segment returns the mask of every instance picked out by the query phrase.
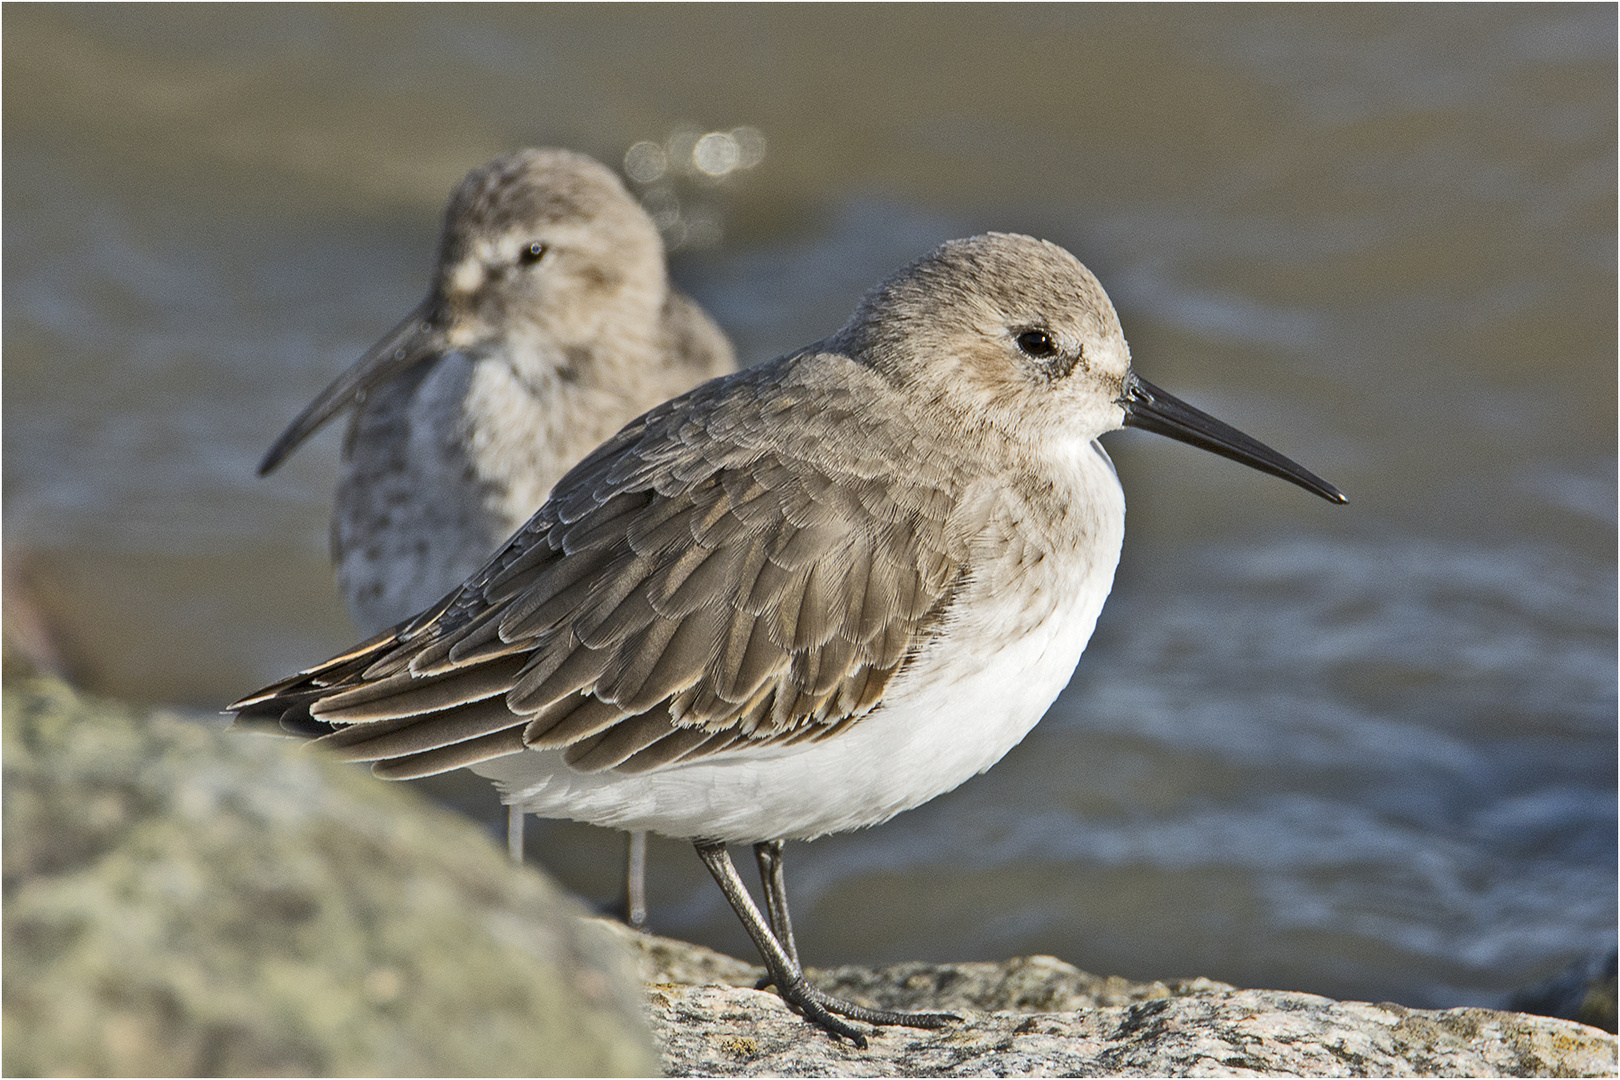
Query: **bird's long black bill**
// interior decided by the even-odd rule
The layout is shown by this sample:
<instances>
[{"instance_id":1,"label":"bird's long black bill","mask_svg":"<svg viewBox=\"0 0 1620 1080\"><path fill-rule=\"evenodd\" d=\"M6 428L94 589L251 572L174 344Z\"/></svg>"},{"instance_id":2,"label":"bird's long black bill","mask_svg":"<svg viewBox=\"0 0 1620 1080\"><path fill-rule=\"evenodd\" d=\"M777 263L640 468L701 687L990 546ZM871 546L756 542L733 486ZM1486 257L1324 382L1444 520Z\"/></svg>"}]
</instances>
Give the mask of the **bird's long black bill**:
<instances>
[{"instance_id":1,"label":"bird's long black bill","mask_svg":"<svg viewBox=\"0 0 1620 1080\"><path fill-rule=\"evenodd\" d=\"M1334 503L1342 504L1349 501L1337 488L1271 448L1143 380L1133 374L1128 376L1125 394L1118 400L1125 413L1124 425L1160 434L1203 449L1289 481Z\"/></svg>"},{"instance_id":2,"label":"bird's long black bill","mask_svg":"<svg viewBox=\"0 0 1620 1080\"><path fill-rule=\"evenodd\" d=\"M306 439L344 408L363 400L369 392L431 355L437 348L439 336L432 321L433 300L431 296L338 377L315 398L274 442L258 466L257 472L261 477L272 471Z\"/></svg>"}]
</instances>

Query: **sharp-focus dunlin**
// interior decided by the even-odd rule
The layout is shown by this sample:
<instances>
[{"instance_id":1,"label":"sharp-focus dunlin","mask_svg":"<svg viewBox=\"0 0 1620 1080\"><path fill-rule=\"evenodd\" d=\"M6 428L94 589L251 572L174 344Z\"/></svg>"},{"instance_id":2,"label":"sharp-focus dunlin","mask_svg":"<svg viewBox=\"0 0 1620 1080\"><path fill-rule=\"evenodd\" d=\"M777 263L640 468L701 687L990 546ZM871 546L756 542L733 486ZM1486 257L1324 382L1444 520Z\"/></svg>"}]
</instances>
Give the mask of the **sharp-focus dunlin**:
<instances>
[{"instance_id":1,"label":"sharp-focus dunlin","mask_svg":"<svg viewBox=\"0 0 1620 1080\"><path fill-rule=\"evenodd\" d=\"M634 416L706 379L736 370L731 344L700 307L668 282L660 232L611 171L588 156L559 149L529 149L503 155L464 177L447 204L431 292L421 305L316 397L275 442L258 468L265 475L337 412L354 405L334 507L332 546L340 587L362 633L377 633L434 603L472 574L533 514L565 471ZM643 910L634 839L628 909L633 923ZM521 858L520 810L511 818L511 849Z\"/></svg>"},{"instance_id":2,"label":"sharp-focus dunlin","mask_svg":"<svg viewBox=\"0 0 1620 1080\"><path fill-rule=\"evenodd\" d=\"M781 871L781 842L870 826L946 792L994 764L1033 727L1069 679L1111 586L1123 536L1124 494L1098 436L1128 425L1161 433L1292 481L1332 502L1345 501L1337 489L1271 449L1163 392L1135 375L1116 313L1099 283L1067 250L1025 236L992 234L946 243L873 290L837 335L765 365L712 381L639 417L570 471L531 521L461 589L408 623L231 706L242 718L269 718L393 779L467 766L497 781L506 799L538 814L691 839L756 944L780 995L819 1026L864 1046L857 1022L936 1027L950 1016L871 1009L833 997L806 982L797 958ZM770 914L762 917L731 865L726 843L754 844Z\"/></svg>"}]
</instances>

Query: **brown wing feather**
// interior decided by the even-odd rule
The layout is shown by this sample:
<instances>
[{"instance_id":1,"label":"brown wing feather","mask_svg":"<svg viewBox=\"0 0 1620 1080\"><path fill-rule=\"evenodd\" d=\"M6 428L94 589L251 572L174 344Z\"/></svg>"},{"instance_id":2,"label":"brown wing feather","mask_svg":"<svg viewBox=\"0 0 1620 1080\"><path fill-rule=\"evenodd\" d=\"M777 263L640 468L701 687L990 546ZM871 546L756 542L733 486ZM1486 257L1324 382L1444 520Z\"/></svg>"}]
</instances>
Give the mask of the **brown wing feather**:
<instances>
[{"instance_id":1,"label":"brown wing feather","mask_svg":"<svg viewBox=\"0 0 1620 1080\"><path fill-rule=\"evenodd\" d=\"M416 754L516 727L520 722L499 698L487 698L454 707L434 711L435 722L431 725L414 722L420 713L384 721L353 723L317 741L344 760L359 761L386 760Z\"/></svg>"},{"instance_id":2,"label":"brown wing feather","mask_svg":"<svg viewBox=\"0 0 1620 1080\"><path fill-rule=\"evenodd\" d=\"M811 391L788 380L774 383L759 368L702 388L635 421L564 477L551 500L487 566L433 612L231 707L247 715L305 717L344 755L391 777L425 775L525 749L564 748L567 764L583 771L636 772L762 744L815 739L857 723L925 642L948 610L972 530L952 518L959 501L941 456L907 428L900 409L867 411L862 424L836 408L788 414ZM827 355L770 364L778 380L795 373L794 362L856 384L846 397L880 397L888 389L868 370ZM904 461L881 461L885 448L906 450Z\"/></svg>"},{"instance_id":3,"label":"brown wing feather","mask_svg":"<svg viewBox=\"0 0 1620 1080\"><path fill-rule=\"evenodd\" d=\"M454 743L421 753L374 763L371 771L381 778L395 780L417 779L521 752L525 749L519 730L513 727L483 737Z\"/></svg>"}]
</instances>

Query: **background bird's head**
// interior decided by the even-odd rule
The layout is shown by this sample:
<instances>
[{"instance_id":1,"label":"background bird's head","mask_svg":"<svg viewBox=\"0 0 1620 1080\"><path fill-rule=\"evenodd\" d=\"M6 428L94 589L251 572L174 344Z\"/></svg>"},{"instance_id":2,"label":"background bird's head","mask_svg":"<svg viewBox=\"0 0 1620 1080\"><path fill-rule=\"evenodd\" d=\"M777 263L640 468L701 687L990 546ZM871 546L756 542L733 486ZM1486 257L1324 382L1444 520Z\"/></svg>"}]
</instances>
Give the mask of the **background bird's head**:
<instances>
[{"instance_id":1,"label":"background bird's head","mask_svg":"<svg viewBox=\"0 0 1620 1080\"><path fill-rule=\"evenodd\" d=\"M554 149L527 149L503 155L464 177L447 205L435 284L436 320L449 347L471 351L507 343L532 343L567 349L654 325L667 291L662 242L656 227L612 171L585 155Z\"/></svg>"}]
</instances>

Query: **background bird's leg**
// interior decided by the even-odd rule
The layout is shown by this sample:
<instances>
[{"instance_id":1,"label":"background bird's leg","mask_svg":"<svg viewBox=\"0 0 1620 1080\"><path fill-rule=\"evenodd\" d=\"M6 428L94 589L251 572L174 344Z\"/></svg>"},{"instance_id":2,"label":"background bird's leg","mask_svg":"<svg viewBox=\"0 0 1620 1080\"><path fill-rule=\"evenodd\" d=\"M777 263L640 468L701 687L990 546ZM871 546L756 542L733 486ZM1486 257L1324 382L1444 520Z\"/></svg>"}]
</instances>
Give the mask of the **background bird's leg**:
<instances>
[{"instance_id":1,"label":"background bird's leg","mask_svg":"<svg viewBox=\"0 0 1620 1080\"><path fill-rule=\"evenodd\" d=\"M754 851L767 903L767 912L772 930L794 964L800 964L788 908L783 871L783 840L774 840L754 844Z\"/></svg>"},{"instance_id":2,"label":"background bird's leg","mask_svg":"<svg viewBox=\"0 0 1620 1080\"><path fill-rule=\"evenodd\" d=\"M628 925L637 930L644 929L647 916L645 878L647 843L647 833L643 831L632 831L627 834L627 844L625 908L625 918Z\"/></svg>"},{"instance_id":3,"label":"background bird's leg","mask_svg":"<svg viewBox=\"0 0 1620 1080\"><path fill-rule=\"evenodd\" d=\"M524 830L526 813L516 804L511 804L508 808L508 850L511 861L520 866L524 861Z\"/></svg>"},{"instance_id":4,"label":"background bird's leg","mask_svg":"<svg viewBox=\"0 0 1620 1080\"><path fill-rule=\"evenodd\" d=\"M694 846L744 925L765 963L780 996L809 1020L835 1036L846 1038L862 1049L866 1046L866 1037L831 1013L876 1025L900 1025L935 1029L960 1018L949 1013L906 1013L869 1008L834 997L809 983L798 964L791 958L772 932L741 880L722 842L696 841Z\"/></svg>"}]
</instances>

